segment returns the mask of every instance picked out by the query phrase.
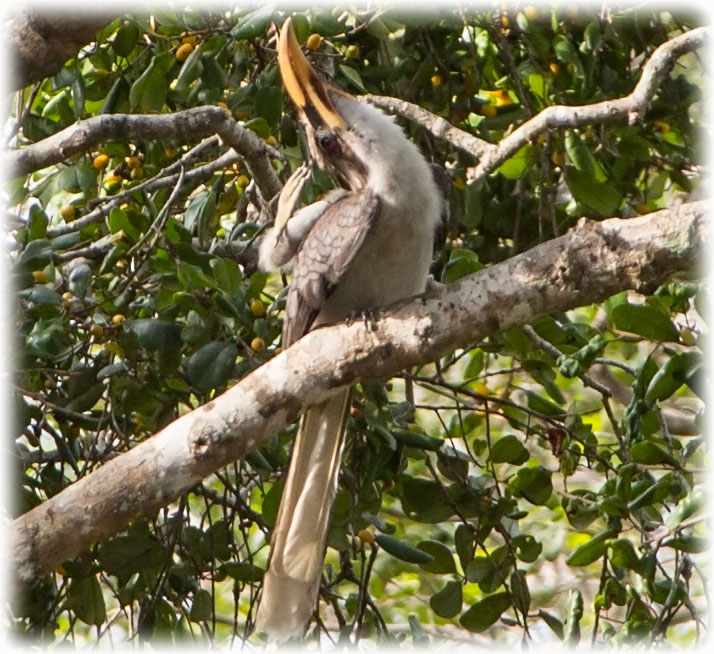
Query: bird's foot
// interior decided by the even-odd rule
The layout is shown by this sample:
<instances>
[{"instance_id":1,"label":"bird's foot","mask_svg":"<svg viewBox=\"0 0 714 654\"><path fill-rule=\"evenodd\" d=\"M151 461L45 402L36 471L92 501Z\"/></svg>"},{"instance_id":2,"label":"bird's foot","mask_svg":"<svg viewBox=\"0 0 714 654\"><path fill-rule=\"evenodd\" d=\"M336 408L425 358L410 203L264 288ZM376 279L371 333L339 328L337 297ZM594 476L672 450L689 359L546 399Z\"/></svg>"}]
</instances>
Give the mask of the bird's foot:
<instances>
[{"instance_id":1,"label":"bird's foot","mask_svg":"<svg viewBox=\"0 0 714 654\"><path fill-rule=\"evenodd\" d=\"M351 324L358 319L362 320L366 328L372 331L376 331L378 326L378 321L382 312L378 309L369 309L367 310L362 310L356 311L349 315L347 319L347 324Z\"/></svg>"}]
</instances>

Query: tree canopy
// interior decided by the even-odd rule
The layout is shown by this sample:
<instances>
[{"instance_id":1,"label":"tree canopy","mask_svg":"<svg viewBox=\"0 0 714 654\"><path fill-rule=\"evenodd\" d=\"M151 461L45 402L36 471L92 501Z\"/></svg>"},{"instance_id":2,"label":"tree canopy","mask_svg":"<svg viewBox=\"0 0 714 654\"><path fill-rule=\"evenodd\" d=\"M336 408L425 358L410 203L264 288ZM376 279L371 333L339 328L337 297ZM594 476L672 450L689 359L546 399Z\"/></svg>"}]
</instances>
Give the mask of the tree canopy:
<instances>
[{"instance_id":1,"label":"tree canopy","mask_svg":"<svg viewBox=\"0 0 714 654\"><path fill-rule=\"evenodd\" d=\"M6 624L11 633L45 645L97 643L107 647L260 643L252 628L298 414L337 385L356 380L319 601L307 638L328 647L337 643L576 644L691 647L707 637L705 484L709 447L702 433L704 398L705 284L697 261L707 238L703 185L704 69L700 50L709 34L698 15L659 8L494 5L461 10L451 7L418 13L404 9L233 7L133 12L89 21L25 12L13 22L18 61L3 159L12 291L10 498L13 585ZM256 271L257 247L284 181L308 154L292 106L284 97L275 57L276 29L289 14L310 59L339 86L392 114L429 161L443 166L449 181L450 221L431 270L435 283L424 297L375 317L375 325L349 324L320 329L282 352L279 336L288 274ZM306 205L333 187L328 175L316 169L302 199Z\"/></svg>"}]
</instances>

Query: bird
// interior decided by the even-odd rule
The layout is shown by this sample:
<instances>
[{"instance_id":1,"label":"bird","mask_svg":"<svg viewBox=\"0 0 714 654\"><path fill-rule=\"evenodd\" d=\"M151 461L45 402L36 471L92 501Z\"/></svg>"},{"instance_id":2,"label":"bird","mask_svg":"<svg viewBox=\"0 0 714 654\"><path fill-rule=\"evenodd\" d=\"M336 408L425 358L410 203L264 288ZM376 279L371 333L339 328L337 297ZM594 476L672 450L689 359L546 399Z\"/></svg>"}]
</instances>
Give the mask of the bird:
<instances>
[{"instance_id":1,"label":"bird","mask_svg":"<svg viewBox=\"0 0 714 654\"><path fill-rule=\"evenodd\" d=\"M444 204L438 188L438 175L390 115L336 87L317 72L301 51L289 16L278 34L278 65L285 89L295 105L312 161L340 184L316 202L294 212L300 195L311 174L305 163L289 177L279 197L274 224L265 233L259 247L259 268L269 271L291 266L291 277L286 297L281 346L287 348L310 330L363 315L375 317L377 311L401 300L424 292ZM270 541L270 552L254 629L279 642L303 638L317 603L331 510L337 487L350 403L350 387L345 387L302 414L277 517Z\"/></svg>"}]
</instances>

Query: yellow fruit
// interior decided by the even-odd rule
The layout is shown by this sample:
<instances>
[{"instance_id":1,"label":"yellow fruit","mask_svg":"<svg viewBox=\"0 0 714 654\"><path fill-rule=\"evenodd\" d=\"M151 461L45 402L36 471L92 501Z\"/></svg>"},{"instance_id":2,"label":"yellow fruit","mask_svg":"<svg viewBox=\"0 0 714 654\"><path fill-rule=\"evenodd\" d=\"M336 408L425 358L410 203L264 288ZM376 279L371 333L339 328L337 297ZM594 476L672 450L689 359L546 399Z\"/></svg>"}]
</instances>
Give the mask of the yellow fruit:
<instances>
[{"instance_id":1,"label":"yellow fruit","mask_svg":"<svg viewBox=\"0 0 714 654\"><path fill-rule=\"evenodd\" d=\"M645 203L637 203L639 204L635 205L635 210L641 215L643 215L651 212L652 211L649 206Z\"/></svg>"},{"instance_id":2,"label":"yellow fruit","mask_svg":"<svg viewBox=\"0 0 714 654\"><path fill-rule=\"evenodd\" d=\"M230 113L230 110L228 106L225 102L221 101L220 101L216 103L216 107L217 106L221 108L225 111L229 113Z\"/></svg>"},{"instance_id":3,"label":"yellow fruit","mask_svg":"<svg viewBox=\"0 0 714 654\"><path fill-rule=\"evenodd\" d=\"M97 324L92 324L89 331L90 335L96 338L101 338L104 334L104 326Z\"/></svg>"},{"instance_id":4,"label":"yellow fruit","mask_svg":"<svg viewBox=\"0 0 714 654\"><path fill-rule=\"evenodd\" d=\"M466 182L463 176L460 175L454 179L452 183L455 188L459 190L462 190L466 188Z\"/></svg>"},{"instance_id":5,"label":"yellow fruit","mask_svg":"<svg viewBox=\"0 0 714 654\"><path fill-rule=\"evenodd\" d=\"M176 156L178 152L176 148L171 146L166 146L164 149L164 153L168 158L172 158Z\"/></svg>"},{"instance_id":6,"label":"yellow fruit","mask_svg":"<svg viewBox=\"0 0 714 654\"><path fill-rule=\"evenodd\" d=\"M48 378L44 380L43 385L45 389L50 390L54 388L55 388L56 384L54 380L49 378Z\"/></svg>"},{"instance_id":7,"label":"yellow fruit","mask_svg":"<svg viewBox=\"0 0 714 654\"><path fill-rule=\"evenodd\" d=\"M118 175L110 175L105 179L104 186L108 193L113 193L119 190L123 181L122 177Z\"/></svg>"},{"instance_id":8,"label":"yellow fruit","mask_svg":"<svg viewBox=\"0 0 714 654\"><path fill-rule=\"evenodd\" d=\"M58 565L55 570L56 573L62 576L66 576L67 575L66 571L62 565Z\"/></svg>"},{"instance_id":9,"label":"yellow fruit","mask_svg":"<svg viewBox=\"0 0 714 654\"><path fill-rule=\"evenodd\" d=\"M256 298L251 301L250 306L251 313L256 317L261 317L265 315L267 311L265 304L260 300Z\"/></svg>"},{"instance_id":10,"label":"yellow fruit","mask_svg":"<svg viewBox=\"0 0 714 654\"><path fill-rule=\"evenodd\" d=\"M93 167L98 170L104 169L107 165L109 161L109 156L103 153L96 156L93 160Z\"/></svg>"},{"instance_id":11,"label":"yellow fruit","mask_svg":"<svg viewBox=\"0 0 714 654\"><path fill-rule=\"evenodd\" d=\"M560 70L559 64L556 62L552 62L548 65L553 75L557 76L559 74Z\"/></svg>"},{"instance_id":12,"label":"yellow fruit","mask_svg":"<svg viewBox=\"0 0 714 654\"><path fill-rule=\"evenodd\" d=\"M510 23L509 18L505 15L501 17L501 23L503 28L506 29L509 27Z\"/></svg>"},{"instance_id":13,"label":"yellow fruit","mask_svg":"<svg viewBox=\"0 0 714 654\"><path fill-rule=\"evenodd\" d=\"M135 167L137 168L132 168L130 175L131 180L137 180L142 178L143 176L143 168L139 167Z\"/></svg>"},{"instance_id":14,"label":"yellow fruit","mask_svg":"<svg viewBox=\"0 0 714 654\"><path fill-rule=\"evenodd\" d=\"M250 348L255 352L259 352L265 350L265 344L264 340L260 337L256 337L251 341Z\"/></svg>"},{"instance_id":15,"label":"yellow fruit","mask_svg":"<svg viewBox=\"0 0 714 654\"><path fill-rule=\"evenodd\" d=\"M525 16L529 21L533 21L537 18L538 12L537 8L531 5L524 8L523 12Z\"/></svg>"},{"instance_id":16,"label":"yellow fruit","mask_svg":"<svg viewBox=\"0 0 714 654\"><path fill-rule=\"evenodd\" d=\"M493 105L489 104L485 104L480 107L479 112L482 115L489 118L493 117L497 114L497 110Z\"/></svg>"},{"instance_id":17,"label":"yellow fruit","mask_svg":"<svg viewBox=\"0 0 714 654\"><path fill-rule=\"evenodd\" d=\"M365 543L370 545L375 542L375 538L373 534L367 528L359 530L357 535L360 540Z\"/></svg>"},{"instance_id":18,"label":"yellow fruit","mask_svg":"<svg viewBox=\"0 0 714 654\"><path fill-rule=\"evenodd\" d=\"M313 51L317 50L320 46L322 42L322 38L318 33L313 33L307 38L306 45L308 49Z\"/></svg>"},{"instance_id":19,"label":"yellow fruit","mask_svg":"<svg viewBox=\"0 0 714 654\"><path fill-rule=\"evenodd\" d=\"M563 166L565 162L565 159L563 153L559 151L554 151L551 157L551 161L557 166Z\"/></svg>"},{"instance_id":20,"label":"yellow fruit","mask_svg":"<svg viewBox=\"0 0 714 654\"><path fill-rule=\"evenodd\" d=\"M195 46L198 40L198 36L196 35L186 35L188 36L184 36L182 40L182 44L189 44L193 46Z\"/></svg>"},{"instance_id":21,"label":"yellow fruit","mask_svg":"<svg viewBox=\"0 0 714 654\"><path fill-rule=\"evenodd\" d=\"M76 207L72 205L68 205L70 206L63 207L60 212L61 216L66 220L70 220L74 218L76 214Z\"/></svg>"},{"instance_id":22,"label":"yellow fruit","mask_svg":"<svg viewBox=\"0 0 714 654\"><path fill-rule=\"evenodd\" d=\"M189 42L185 42L180 45L176 51L175 56L178 61L184 62L194 50L194 46Z\"/></svg>"},{"instance_id":23,"label":"yellow fruit","mask_svg":"<svg viewBox=\"0 0 714 654\"><path fill-rule=\"evenodd\" d=\"M126 316L120 313L113 315L111 321L113 325L118 326L122 324L126 319Z\"/></svg>"},{"instance_id":24,"label":"yellow fruit","mask_svg":"<svg viewBox=\"0 0 714 654\"><path fill-rule=\"evenodd\" d=\"M443 83L443 79L440 74L436 74L431 77L431 83L433 87L440 87Z\"/></svg>"},{"instance_id":25,"label":"yellow fruit","mask_svg":"<svg viewBox=\"0 0 714 654\"><path fill-rule=\"evenodd\" d=\"M249 178L245 175L240 175L236 180L236 184L241 188L245 188L249 183L250 182Z\"/></svg>"},{"instance_id":26,"label":"yellow fruit","mask_svg":"<svg viewBox=\"0 0 714 654\"><path fill-rule=\"evenodd\" d=\"M274 351L275 354L277 355L281 353L283 351L281 346L277 346Z\"/></svg>"},{"instance_id":27,"label":"yellow fruit","mask_svg":"<svg viewBox=\"0 0 714 654\"><path fill-rule=\"evenodd\" d=\"M141 160L139 156L133 155L125 157L125 162L129 168L133 169L141 167Z\"/></svg>"},{"instance_id":28,"label":"yellow fruit","mask_svg":"<svg viewBox=\"0 0 714 654\"><path fill-rule=\"evenodd\" d=\"M278 143L277 144L277 140L274 135L270 134L265 140L265 142L269 145L273 147L277 147Z\"/></svg>"},{"instance_id":29,"label":"yellow fruit","mask_svg":"<svg viewBox=\"0 0 714 654\"><path fill-rule=\"evenodd\" d=\"M42 270L33 271L33 276L35 283L39 284L43 284L47 283L48 279L46 273Z\"/></svg>"},{"instance_id":30,"label":"yellow fruit","mask_svg":"<svg viewBox=\"0 0 714 654\"><path fill-rule=\"evenodd\" d=\"M352 60L359 58L359 49L357 45L352 44L347 47L344 54L345 58Z\"/></svg>"},{"instance_id":31,"label":"yellow fruit","mask_svg":"<svg viewBox=\"0 0 714 654\"><path fill-rule=\"evenodd\" d=\"M488 396L489 392L489 391L486 385L482 383L478 384L475 384L472 388L473 392L480 395L487 396Z\"/></svg>"},{"instance_id":32,"label":"yellow fruit","mask_svg":"<svg viewBox=\"0 0 714 654\"><path fill-rule=\"evenodd\" d=\"M697 344L697 339L695 334L688 328L685 327L680 330L680 339L683 344L687 346L692 346Z\"/></svg>"}]
</instances>

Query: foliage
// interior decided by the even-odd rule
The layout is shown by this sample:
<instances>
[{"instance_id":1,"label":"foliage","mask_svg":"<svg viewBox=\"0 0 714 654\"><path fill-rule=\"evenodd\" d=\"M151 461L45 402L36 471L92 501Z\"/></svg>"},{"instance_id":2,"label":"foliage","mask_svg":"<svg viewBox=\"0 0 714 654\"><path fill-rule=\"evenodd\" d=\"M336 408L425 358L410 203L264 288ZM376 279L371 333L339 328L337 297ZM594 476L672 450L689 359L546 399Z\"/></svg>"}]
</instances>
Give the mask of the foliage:
<instances>
[{"instance_id":1,"label":"foliage","mask_svg":"<svg viewBox=\"0 0 714 654\"><path fill-rule=\"evenodd\" d=\"M702 471L707 467L707 447L696 426L702 413L700 285L677 279L647 298L622 293L597 306L534 320L530 328L502 332L388 383L362 382L355 391L346 453L330 536L320 609L333 637L424 643L472 632L509 645L522 640L632 644L666 640L686 645L701 635L704 599L700 553L704 548ZM222 170L210 166L227 149L217 141L117 140L8 184L9 205L16 218L11 257L16 292L14 515L23 513L243 377L278 351L285 278L259 274L244 255L264 224L268 207L242 159ZM645 59L665 40L696 23L696 17L644 10L604 11L526 7L461 15L456 9L423 16L399 11L302 11L293 19L300 40L344 89L404 98L491 142L551 104L587 104L630 93ZM294 428L208 479L171 505L61 566L31 587L18 588L12 606L14 629L45 642L121 639L225 644L249 637ZM449 236L433 267L435 278L448 282L563 233L581 217L633 216L666 207L700 182L698 143L700 65L696 54L680 59L643 120L551 133L524 148L483 181L465 184L473 158L413 123L402 124L428 158L446 166L452 185ZM268 7L254 10L138 13L117 19L54 77L21 92L13 128L18 148L43 140L79 119L105 113L165 113L219 103L285 157L273 162L283 181L303 156L293 108L283 101L270 22L285 15ZM317 173L304 198L309 202L331 185ZM95 222L71 224L110 206ZM187 174L177 183L178 160Z\"/></svg>"}]
</instances>

